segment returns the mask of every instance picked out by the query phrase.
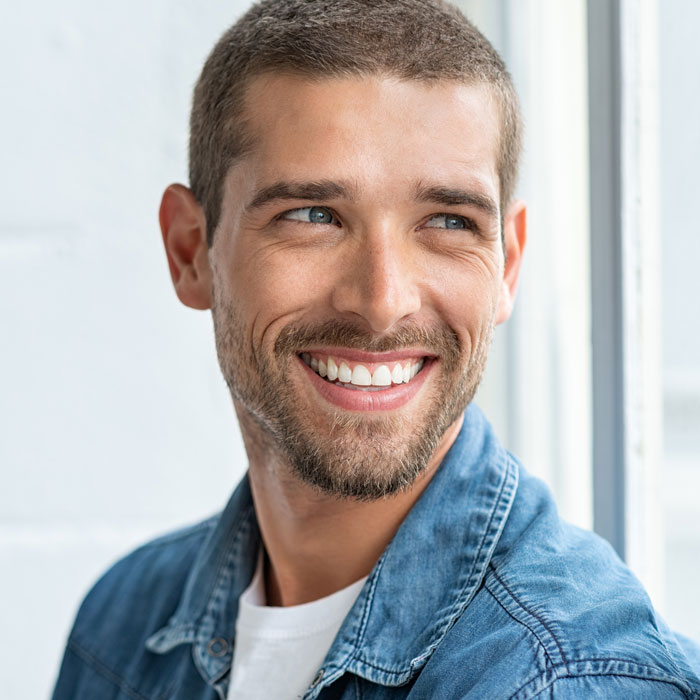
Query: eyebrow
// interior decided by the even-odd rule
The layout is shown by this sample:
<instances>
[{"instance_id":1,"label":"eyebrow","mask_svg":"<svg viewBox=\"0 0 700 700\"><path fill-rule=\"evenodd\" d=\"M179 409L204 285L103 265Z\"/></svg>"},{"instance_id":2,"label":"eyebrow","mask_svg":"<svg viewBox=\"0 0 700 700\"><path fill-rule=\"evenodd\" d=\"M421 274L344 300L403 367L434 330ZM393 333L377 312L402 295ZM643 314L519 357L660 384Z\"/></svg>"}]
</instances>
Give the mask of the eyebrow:
<instances>
[{"instance_id":1,"label":"eyebrow","mask_svg":"<svg viewBox=\"0 0 700 700\"><path fill-rule=\"evenodd\" d=\"M420 185L417 187L416 200L424 202L433 202L448 206L456 206L463 205L472 206L481 210L491 217L496 219L499 215L499 209L493 199L486 195L477 192L465 190L458 188L452 188L440 186L430 186Z\"/></svg>"},{"instance_id":2,"label":"eyebrow","mask_svg":"<svg viewBox=\"0 0 700 700\"><path fill-rule=\"evenodd\" d=\"M287 200L292 199L322 201L341 198L353 200L354 196L353 188L341 182L322 180L307 183L280 181L265 187L256 192L251 201L247 206L248 210L259 208L278 200Z\"/></svg>"},{"instance_id":3,"label":"eyebrow","mask_svg":"<svg viewBox=\"0 0 700 700\"><path fill-rule=\"evenodd\" d=\"M310 200L321 202L342 198L355 201L355 188L346 183L330 180L308 182L278 181L257 191L245 210L257 209L279 200ZM476 207L496 219L499 215L498 205L488 196L474 191L435 185L431 186L419 184L416 188L416 200L422 202L431 202L449 206L463 205Z\"/></svg>"}]
</instances>

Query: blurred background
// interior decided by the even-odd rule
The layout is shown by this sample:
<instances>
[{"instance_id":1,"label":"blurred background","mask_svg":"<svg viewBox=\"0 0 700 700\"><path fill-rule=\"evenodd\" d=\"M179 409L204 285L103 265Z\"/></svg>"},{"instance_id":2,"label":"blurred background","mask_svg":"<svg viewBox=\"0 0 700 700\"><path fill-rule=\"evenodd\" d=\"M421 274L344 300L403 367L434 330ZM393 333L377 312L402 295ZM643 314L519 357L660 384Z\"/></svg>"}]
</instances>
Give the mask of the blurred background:
<instances>
[{"instance_id":1,"label":"blurred background","mask_svg":"<svg viewBox=\"0 0 700 700\"><path fill-rule=\"evenodd\" d=\"M187 121L191 91L205 57L217 38L249 5L248 0L196 3L192 0L108 3L36 0L7 8L0 26L1 145L0 274L0 630L0 696L20 700L49 696L76 606L100 572L135 544L220 510L247 465L229 397L217 366L210 317L181 306L173 294L156 221L161 191L172 181L186 182ZM700 231L694 209L700 186L700 42L696 40L700 3L688 0L464 0L458 3L500 50L512 72L522 100L527 132L520 194L529 204L529 241L516 315L497 334L487 376L477 398L505 443L530 470L550 483L565 518L606 536L646 584L655 604L673 627L700 640L700 606L696 598L700 564L700 317L695 300L700 296Z\"/></svg>"}]
</instances>

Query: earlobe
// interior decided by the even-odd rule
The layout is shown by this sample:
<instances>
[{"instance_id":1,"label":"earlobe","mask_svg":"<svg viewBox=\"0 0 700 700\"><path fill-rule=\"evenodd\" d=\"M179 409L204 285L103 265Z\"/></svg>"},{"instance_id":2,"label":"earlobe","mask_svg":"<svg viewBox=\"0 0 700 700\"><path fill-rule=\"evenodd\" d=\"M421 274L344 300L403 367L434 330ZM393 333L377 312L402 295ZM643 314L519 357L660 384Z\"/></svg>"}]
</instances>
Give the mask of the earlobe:
<instances>
[{"instance_id":1,"label":"earlobe","mask_svg":"<svg viewBox=\"0 0 700 700\"><path fill-rule=\"evenodd\" d=\"M206 220L202 209L191 191L183 185L174 184L165 189L162 199L159 214L159 221L171 276L176 293L182 303L192 308L199 309L211 309L211 275L206 237Z\"/></svg>"},{"instance_id":2,"label":"earlobe","mask_svg":"<svg viewBox=\"0 0 700 700\"><path fill-rule=\"evenodd\" d=\"M516 295L523 253L527 237L526 206L522 200L514 200L509 207L504 220L505 264L495 321L497 325L504 322L511 316Z\"/></svg>"}]
</instances>

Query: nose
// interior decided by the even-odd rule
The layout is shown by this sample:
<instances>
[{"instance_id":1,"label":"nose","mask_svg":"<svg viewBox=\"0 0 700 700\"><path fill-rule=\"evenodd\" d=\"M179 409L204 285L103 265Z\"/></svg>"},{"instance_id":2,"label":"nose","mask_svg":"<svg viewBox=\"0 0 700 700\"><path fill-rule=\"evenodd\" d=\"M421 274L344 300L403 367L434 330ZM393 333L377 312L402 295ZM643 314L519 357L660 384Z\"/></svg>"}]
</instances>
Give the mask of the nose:
<instances>
[{"instance_id":1,"label":"nose","mask_svg":"<svg viewBox=\"0 0 700 700\"><path fill-rule=\"evenodd\" d=\"M413 257L417 252L410 249L410 245L386 229L369 232L362 238L361 251L356 251L347 262L347 267L333 290L332 301L335 310L342 314L349 314L361 317L373 332L380 334L390 331L397 322L418 312L421 306L421 300L416 268Z\"/></svg>"}]
</instances>

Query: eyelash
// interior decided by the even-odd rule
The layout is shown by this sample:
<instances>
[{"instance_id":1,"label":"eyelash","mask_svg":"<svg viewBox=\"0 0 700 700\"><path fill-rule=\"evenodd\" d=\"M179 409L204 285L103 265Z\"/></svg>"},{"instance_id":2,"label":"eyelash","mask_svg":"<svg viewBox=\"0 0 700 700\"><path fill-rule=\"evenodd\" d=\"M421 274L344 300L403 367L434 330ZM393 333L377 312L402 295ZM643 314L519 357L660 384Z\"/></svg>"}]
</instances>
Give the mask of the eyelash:
<instances>
[{"instance_id":1,"label":"eyelash","mask_svg":"<svg viewBox=\"0 0 700 700\"><path fill-rule=\"evenodd\" d=\"M440 228L444 230L468 230L478 234L479 230L475 221L469 217L457 214L453 214L445 212L440 212L429 216L426 221L442 217L446 218L458 219L464 222L464 227L461 229L457 228L439 227L430 227L433 228ZM333 221L324 225L340 225L339 217L333 209L323 206L310 206L308 207L300 207L285 211L280 214L276 217L276 221L285 220L292 221L295 219L284 219L290 214L308 209L317 209L327 211L331 216ZM301 223L315 223L310 221L308 222L297 220Z\"/></svg>"},{"instance_id":2,"label":"eyelash","mask_svg":"<svg viewBox=\"0 0 700 700\"><path fill-rule=\"evenodd\" d=\"M460 219L464 224L462 229L453 229L446 226L445 225L444 230L466 230L474 232L478 232L478 228L475 221L469 217L463 215L441 212L430 216L427 221L437 218L443 217L446 219Z\"/></svg>"},{"instance_id":3,"label":"eyelash","mask_svg":"<svg viewBox=\"0 0 700 700\"><path fill-rule=\"evenodd\" d=\"M340 221L338 216L331 208L322 206L308 206L304 207L300 207L285 211L280 214L276 217L276 220L284 220L288 215L305 210L313 210L313 209L326 211L330 214L333 220L332 222L329 222L325 225L339 225ZM315 223L310 221L306 222L297 219L301 223ZM293 220L295 219L285 219L287 220ZM317 222L321 224L325 222Z\"/></svg>"}]
</instances>

